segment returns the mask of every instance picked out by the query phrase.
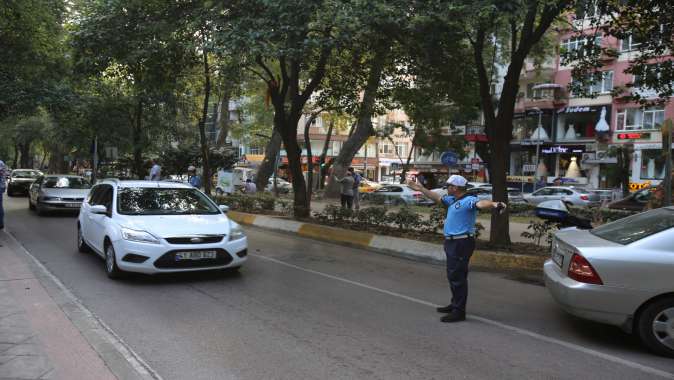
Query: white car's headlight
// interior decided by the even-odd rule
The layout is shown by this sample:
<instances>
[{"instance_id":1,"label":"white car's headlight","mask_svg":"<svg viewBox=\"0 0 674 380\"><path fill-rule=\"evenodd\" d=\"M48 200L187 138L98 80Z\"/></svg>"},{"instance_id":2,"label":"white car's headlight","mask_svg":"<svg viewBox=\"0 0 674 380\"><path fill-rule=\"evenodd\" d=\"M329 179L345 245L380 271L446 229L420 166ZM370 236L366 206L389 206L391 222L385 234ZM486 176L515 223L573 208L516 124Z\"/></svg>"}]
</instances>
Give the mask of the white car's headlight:
<instances>
[{"instance_id":1,"label":"white car's headlight","mask_svg":"<svg viewBox=\"0 0 674 380\"><path fill-rule=\"evenodd\" d=\"M135 230L127 228L122 227L121 231L123 240L147 243L159 244L159 240L151 234L145 231Z\"/></svg>"},{"instance_id":2,"label":"white car's headlight","mask_svg":"<svg viewBox=\"0 0 674 380\"><path fill-rule=\"evenodd\" d=\"M236 223L230 221L230 235L229 240L232 241L241 239L245 237L246 236L241 226Z\"/></svg>"}]
</instances>

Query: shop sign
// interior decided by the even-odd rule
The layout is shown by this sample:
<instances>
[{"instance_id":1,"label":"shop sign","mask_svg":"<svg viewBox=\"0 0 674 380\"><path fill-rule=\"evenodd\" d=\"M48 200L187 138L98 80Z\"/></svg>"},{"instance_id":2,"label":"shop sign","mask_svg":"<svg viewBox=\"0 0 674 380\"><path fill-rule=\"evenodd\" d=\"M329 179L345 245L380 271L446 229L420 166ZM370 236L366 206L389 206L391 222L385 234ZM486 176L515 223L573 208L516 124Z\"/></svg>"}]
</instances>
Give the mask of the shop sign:
<instances>
[{"instance_id":1,"label":"shop sign","mask_svg":"<svg viewBox=\"0 0 674 380\"><path fill-rule=\"evenodd\" d=\"M533 183L534 181L534 177L532 176L507 176L506 179L507 182L522 182Z\"/></svg>"},{"instance_id":2,"label":"shop sign","mask_svg":"<svg viewBox=\"0 0 674 380\"><path fill-rule=\"evenodd\" d=\"M645 139L650 138L650 133L640 133L632 132L630 133L620 133L616 134L617 138L618 139L622 140L627 139Z\"/></svg>"},{"instance_id":3,"label":"shop sign","mask_svg":"<svg viewBox=\"0 0 674 380\"><path fill-rule=\"evenodd\" d=\"M558 113L591 113L589 112L595 113L599 112L601 108L599 107L607 107L607 109L611 106L609 105L602 105L598 106L575 106L563 108L559 110L558 109Z\"/></svg>"},{"instance_id":4,"label":"shop sign","mask_svg":"<svg viewBox=\"0 0 674 380\"><path fill-rule=\"evenodd\" d=\"M637 191L642 189L647 188L651 186L651 182L649 181L645 181L647 182L640 183L630 182L629 185L629 190L632 191Z\"/></svg>"},{"instance_id":5,"label":"shop sign","mask_svg":"<svg viewBox=\"0 0 674 380\"><path fill-rule=\"evenodd\" d=\"M553 146L551 147L547 147L542 149L541 152L544 154L571 153L582 153L585 151L582 149L563 146Z\"/></svg>"}]
</instances>

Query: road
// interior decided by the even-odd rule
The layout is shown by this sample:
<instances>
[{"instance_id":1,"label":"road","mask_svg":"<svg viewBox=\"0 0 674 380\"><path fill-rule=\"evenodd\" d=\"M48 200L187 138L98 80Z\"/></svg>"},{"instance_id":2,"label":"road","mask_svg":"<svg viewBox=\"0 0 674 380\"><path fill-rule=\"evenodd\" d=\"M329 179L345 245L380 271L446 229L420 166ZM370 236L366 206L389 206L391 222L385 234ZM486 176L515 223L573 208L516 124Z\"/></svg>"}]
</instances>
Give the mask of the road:
<instances>
[{"instance_id":1,"label":"road","mask_svg":"<svg viewBox=\"0 0 674 380\"><path fill-rule=\"evenodd\" d=\"M240 274L209 273L165 276L133 276L118 282L106 279L102 260L92 254L79 254L75 247L75 216L69 215L38 216L28 211L26 197L6 200L6 224L9 231L69 289L165 379L553 379L643 379L674 378L674 360L655 356L644 350L635 339L616 328L575 319L560 311L541 285L518 281L501 274L472 272L468 321L456 324L441 323L434 307L448 303L449 293L442 267L421 263L257 229L248 228L250 259Z\"/></svg>"}]
</instances>

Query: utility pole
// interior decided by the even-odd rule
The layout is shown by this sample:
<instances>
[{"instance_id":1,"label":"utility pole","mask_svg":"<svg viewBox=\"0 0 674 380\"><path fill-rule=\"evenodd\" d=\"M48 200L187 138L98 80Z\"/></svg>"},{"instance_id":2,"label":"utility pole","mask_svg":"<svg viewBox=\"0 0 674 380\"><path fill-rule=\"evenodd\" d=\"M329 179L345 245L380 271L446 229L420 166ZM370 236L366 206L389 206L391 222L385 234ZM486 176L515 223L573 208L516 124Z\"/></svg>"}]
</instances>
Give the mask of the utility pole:
<instances>
[{"instance_id":1,"label":"utility pole","mask_svg":"<svg viewBox=\"0 0 674 380\"><path fill-rule=\"evenodd\" d=\"M663 125L662 130L662 138L665 161L665 174L663 182L664 186L665 197L663 202L663 206L672 206L672 120L668 118Z\"/></svg>"}]
</instances>

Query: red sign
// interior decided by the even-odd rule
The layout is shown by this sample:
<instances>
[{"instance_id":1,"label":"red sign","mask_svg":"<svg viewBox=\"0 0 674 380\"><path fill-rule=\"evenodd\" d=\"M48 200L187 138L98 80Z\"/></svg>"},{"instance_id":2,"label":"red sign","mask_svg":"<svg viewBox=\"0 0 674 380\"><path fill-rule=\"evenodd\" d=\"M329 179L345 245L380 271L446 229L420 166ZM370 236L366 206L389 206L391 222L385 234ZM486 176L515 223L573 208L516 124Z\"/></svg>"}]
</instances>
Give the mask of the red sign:
<instances>
[{"instance_id":1,"label":"red sign","mask_svg":"<svg viewBox=\"0 0 674 380\"><path fill-rule=\"evenodd\" d=\"M618 133L617 136L618 139L639 139L651 137L649 133Z\"/></svg>"}]
</instances>

